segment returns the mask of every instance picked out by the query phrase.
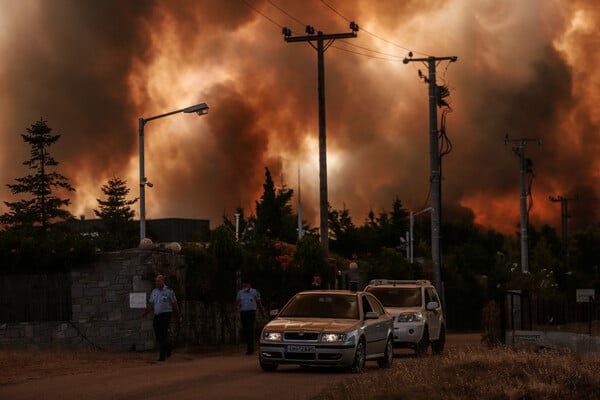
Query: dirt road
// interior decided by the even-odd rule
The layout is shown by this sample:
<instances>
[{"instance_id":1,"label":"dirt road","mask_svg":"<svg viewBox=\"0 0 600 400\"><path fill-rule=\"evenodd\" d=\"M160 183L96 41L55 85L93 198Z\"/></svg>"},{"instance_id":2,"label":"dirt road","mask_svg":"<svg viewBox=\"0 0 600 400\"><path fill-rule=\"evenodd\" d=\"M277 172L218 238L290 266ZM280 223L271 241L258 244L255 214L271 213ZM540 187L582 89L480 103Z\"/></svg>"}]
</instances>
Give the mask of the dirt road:
<instances>
[{"instance_id":1,"label":"dirt road","mask_svg":"<svg viewBox=\"0 0 600 400\"><path fill-rule=\"evenodd\" d=\"M281 367L274 373L265 373L259 368L256 356L246 356L238 353L189 358L177 353L165 363L153 362L138 366L106 369L93 373L89 372L35 379L16 384L0 386L0 399L18 400L23 399L84 399L88 400L109 399L156 399L175 398L179 400L196 399L256 399L273 397L284 400L293 400L306 399L317 394L329 385L351 378L353 375L338 371L306 369L290 366ZM478 344L480 335L448 335L448 349ZM380 371L374 362L368 362L366 374L376 374ZM401 362L406 353L400 353L394 362Z\"/></svg>"}]
</instances>

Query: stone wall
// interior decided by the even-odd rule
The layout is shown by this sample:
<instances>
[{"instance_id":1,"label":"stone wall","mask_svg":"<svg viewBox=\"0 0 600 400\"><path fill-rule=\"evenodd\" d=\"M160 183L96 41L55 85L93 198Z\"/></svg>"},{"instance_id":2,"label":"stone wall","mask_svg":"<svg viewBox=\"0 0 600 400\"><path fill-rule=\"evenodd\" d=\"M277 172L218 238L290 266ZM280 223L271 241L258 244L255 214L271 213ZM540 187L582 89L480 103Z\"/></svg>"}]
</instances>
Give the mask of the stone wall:
<instances>
[{"instance_id":1,"label":"stone wall","mask_svg":"<svg viewBox=\"0 0 600 400\"><path fill-rule=\"evenodd\" d=\"M84 268L71 272L71 285L72 319L68 321L54 321L11 323L0 323L0 348L37 350L54 349L90 349L112 351L147 350L155 347L151 316L141 320L142 308L130 308L130 294L143 292L148 295L154 285L154 278L157 273L163 273L167 278L167 284L176 288L185 288L185 266L183 256L164 251L155 250L132 249L124 251L100 254L97 260ZM175 292L181 297L185 293Z\"/></svg>"}]
</instances>

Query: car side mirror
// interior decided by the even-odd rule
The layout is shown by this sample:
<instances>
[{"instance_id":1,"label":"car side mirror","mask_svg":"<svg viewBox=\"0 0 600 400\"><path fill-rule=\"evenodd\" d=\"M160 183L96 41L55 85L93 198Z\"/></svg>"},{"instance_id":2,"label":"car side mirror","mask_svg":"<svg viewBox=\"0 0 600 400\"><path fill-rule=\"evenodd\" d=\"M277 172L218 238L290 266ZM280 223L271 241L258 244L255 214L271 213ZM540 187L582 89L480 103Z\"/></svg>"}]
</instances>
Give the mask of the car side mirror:
<instances>
[{"instance_id":1,"label":"car side mirror","mask_svg":"<svg viewBox=\"0 0 600 400\"><path fill-rule=\"evenodd\" d=\"M437 309L439 306L438 302L434 301L430 301L432 302L427 303L426 309L429 311L431 311Z\"/></svg>"},{"instance_id":2,"label":"car side mirror","mask_svg":"<svg viewBox=\"0 0 600 400\"><path fill-rule=\"evenodd\" d=\"M377 319L379 318L379 314L373 311L369 311L371 312L367 312L365 316L365 319Z\"/></svg>"},{"instance_id":3,"label":"car side mirror","mask_svg":"<svg viewBox=\"0 0 600 400\"><path fill-rule=\"evenodd\" d=\"M271 311L270 309L269 315L271 319L273 319L278 315L279 311L279 309L272 309Z\"/></svg>"}]
</instances>

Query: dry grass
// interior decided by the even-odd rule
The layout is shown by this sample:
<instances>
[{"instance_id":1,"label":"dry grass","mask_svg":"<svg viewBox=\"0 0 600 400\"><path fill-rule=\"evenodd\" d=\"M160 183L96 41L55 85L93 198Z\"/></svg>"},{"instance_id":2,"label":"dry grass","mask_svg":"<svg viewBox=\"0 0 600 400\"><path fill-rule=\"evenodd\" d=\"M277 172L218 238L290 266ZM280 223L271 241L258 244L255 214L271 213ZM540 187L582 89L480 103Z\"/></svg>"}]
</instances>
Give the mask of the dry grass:
<instances>
[{"instance_id":1,"label":"dry grass","mask_svg":"<svg viewBox=\"0 0 600 400\"><path fill-rule=\"evenodd\" d=\"M600 356L584 357L573 353L542 351L516 351L506 348L478 349L451 350L441 357L430 356L425 358L396 358L391 369L382 374L374 374L362 375L338 385L314 398L314 400L340 400L377 399L406 400L445 399L539 400L558 399L600 399Z\"/></svg>"}]
</instances>

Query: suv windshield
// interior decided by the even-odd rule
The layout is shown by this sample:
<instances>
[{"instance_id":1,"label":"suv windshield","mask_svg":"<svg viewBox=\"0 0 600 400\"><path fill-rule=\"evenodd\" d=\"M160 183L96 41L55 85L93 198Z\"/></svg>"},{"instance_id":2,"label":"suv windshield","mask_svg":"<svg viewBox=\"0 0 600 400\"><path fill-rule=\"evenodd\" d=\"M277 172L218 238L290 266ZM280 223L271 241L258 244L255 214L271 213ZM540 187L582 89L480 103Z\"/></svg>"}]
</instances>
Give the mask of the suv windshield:
<instances>
[{"instance_id":1,"label":"suv windshield","mask_svg":"<svg viewBox=\"0 0 600 400\"><path fill-rule=\"evenodd\" d=\"M367 291L375 295L385 307L421 307L421 301L420 288L407 288L395 287L391 288L387 287L370 287Z\"/></svg>"},{"instance_id":2,"label":"suv windshield","mask_svg":"<svg viewBox=\"0 0 600 400\"><path fill-rule=\"evenodd\" d=\"M280 313L278 317L330 318L357 319L359 318L358 312L357 297L353 295L339 295L317 294L298 294L292 299Z\"/></svg>"}]
</instances>

